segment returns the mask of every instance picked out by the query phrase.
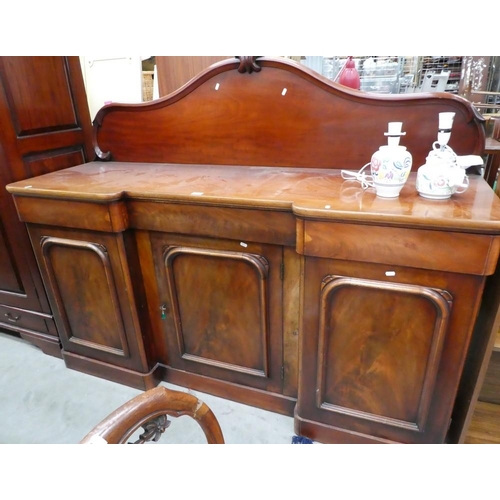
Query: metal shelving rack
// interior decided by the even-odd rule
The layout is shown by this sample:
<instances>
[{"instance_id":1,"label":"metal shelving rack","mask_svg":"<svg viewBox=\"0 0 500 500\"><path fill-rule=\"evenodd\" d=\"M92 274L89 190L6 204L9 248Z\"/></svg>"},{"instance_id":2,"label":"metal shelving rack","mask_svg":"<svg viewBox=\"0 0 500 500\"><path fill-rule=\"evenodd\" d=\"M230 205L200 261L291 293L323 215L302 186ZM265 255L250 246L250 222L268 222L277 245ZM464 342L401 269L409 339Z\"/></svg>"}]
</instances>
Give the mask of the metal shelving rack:
<instances>
[{"instance_id":1,"label":"metal shelving rack","mask_svg":"<svg viewBox=\"0 0 500 500\"><path fill-rule=\"evenodd\" d=\"M439 85L439 90L458 94L463 56L353 56L361 81L361 90L376 93L410 93L420 91L425 79L431 79L429 83L445 79L447 74L448 78L444 85ZM346 61L348 56L303 56L300 61L329 79L334 80ZM436 91L438 87L427 85L430 91Z\"/></svg>"},{"instance_id":2,"label":"metal shelving rack","mask_svg":"<svg viewBox=\"0 0 500 500\"><path fill-rule=\"evenodd\" d=\"M400 93L401 82L404 76L404 70L405 60L404 56L352 56L360 75L361 85L361 90L369 92L389 94L390 93ZM334 80L343 67L347 59L347 56L323 56L323 60L322 75Z\"/></svg>"},{"instance_id":3,"label":"metal shelving rack","mask_svg":"<svg viewBox=\"0 0 500 500\"><path fill-rule=\"evenodd\" d=\"M418 87L423 87L425 78L432 78L447 72L448 77L443 90L458 95L462 69L463 56L419 56L418 59L419 59L417 72L418 76Z\"/></svg>"}]
</instances>

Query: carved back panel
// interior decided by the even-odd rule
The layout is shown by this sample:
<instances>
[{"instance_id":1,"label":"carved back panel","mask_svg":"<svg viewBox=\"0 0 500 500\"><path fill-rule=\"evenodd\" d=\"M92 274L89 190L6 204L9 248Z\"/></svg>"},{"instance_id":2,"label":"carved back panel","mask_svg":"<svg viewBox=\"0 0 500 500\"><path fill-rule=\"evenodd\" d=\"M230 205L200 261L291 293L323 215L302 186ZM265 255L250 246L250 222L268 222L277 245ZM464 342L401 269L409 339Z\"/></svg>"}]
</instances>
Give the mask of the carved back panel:
<instances>
[{"instance_id":1,"label":"carved back panel","mask_svg":"<svg viewBox=\"0 0 500 500\"><path fill-rule=\"evenodd\" d=\"M210 67L177 91L161 99L144 104L111 104L101 108L94 121L94 145L98 158L119 161L293 167L359 169L370 161L371 155L387 141L384 135L390 121L402 121L406 134L400 142L413 154L413 171L422 164L437 137L438 113L443 112L456 112L450 145L458 154L482 154L484 147L484 120L467 100L447 93L377 95L353 90L329 80L303 66L286 59L256 58L246 57L225 60Z\"/></svg>"}]
</instances>

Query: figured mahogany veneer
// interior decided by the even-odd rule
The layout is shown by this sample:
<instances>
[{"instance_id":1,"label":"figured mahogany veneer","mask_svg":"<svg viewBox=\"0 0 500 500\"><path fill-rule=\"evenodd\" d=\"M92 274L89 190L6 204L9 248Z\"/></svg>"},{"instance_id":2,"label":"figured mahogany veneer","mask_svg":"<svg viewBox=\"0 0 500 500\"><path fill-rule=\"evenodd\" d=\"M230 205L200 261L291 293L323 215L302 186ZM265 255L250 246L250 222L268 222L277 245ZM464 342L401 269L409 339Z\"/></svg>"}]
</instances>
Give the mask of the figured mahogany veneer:
<instances>
[{"instance_id":1,"label":"figured mahogany veneer","mask_svg":"<svg viewBox=\"0 0 500 500\"><path fill-rule=\"evenodd\" d=\"M295 417L295 432L323 442L426 443L462 442L488 359L488 347L498 327L500 226L500 202L483 178L471 175L469 190L446 201L428 201L417 194L413 172L398 199L386 200L341 177L340 169L359 170L383 142L388 121L403 121L407 134L402 141L414 156L414 170L422 163L436 136L439 111L457 112L450 144L459 154L481 154L485 145L482 119L467 101L447 94L376 96L341 87L290 61L264 58L239 58L217 63L178 91L151 104L104 106L94 122L94 144L99 160L9 185L21 220L26 222L63 344L63 357L69 367L146 389L161 379Z\"/></svg>"},{"instance_id":2,"label":"figured mahogany veneer","mask_svg":"<svg viewBox=\"0 0 500 500\"><path fill-rule=\"evenodd\" d=\"M482 154L484 147L484 118L464 99L447 93L407 94L388 96L358 92L334 83L303 66L283 59L260 58L255 61L234 59L216 63L185 86L163 99L146 104L134 105L108 104L96 114L94 141L99 157L119 161L281 166L291 167L360 169L380 146L387 143L384 135L389 121L402 121L406 136L400 141L413 154L414 170L423 164L437 133L438 112L456 112L450 146L459 154Z\"/></svg>"}]
</instances>

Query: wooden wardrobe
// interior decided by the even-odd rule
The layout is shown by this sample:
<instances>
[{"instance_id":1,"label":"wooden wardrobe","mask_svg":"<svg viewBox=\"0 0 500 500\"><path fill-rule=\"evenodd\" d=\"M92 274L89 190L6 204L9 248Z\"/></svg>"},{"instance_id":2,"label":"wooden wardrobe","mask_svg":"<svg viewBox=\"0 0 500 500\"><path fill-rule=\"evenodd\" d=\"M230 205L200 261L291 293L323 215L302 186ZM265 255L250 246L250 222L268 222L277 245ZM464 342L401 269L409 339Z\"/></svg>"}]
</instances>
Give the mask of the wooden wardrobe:
<instances>
[{"instance_id":1,"label":"wooden wardrobe","mask_svg":"<svg viewBox=\"0 0 500 500\"><path fill-rule=\"evenodd\" d=\"M91 140L91 123L81 70L79 58L54 56L38 57L0 57L0 329L19 333L25 339L40 347L44 352L61 357L60 344L55 324L25 226L19 219L11 196L5 189L6 184L73 166L91 160L94 156Z\"/></svg>"}]
</instances>

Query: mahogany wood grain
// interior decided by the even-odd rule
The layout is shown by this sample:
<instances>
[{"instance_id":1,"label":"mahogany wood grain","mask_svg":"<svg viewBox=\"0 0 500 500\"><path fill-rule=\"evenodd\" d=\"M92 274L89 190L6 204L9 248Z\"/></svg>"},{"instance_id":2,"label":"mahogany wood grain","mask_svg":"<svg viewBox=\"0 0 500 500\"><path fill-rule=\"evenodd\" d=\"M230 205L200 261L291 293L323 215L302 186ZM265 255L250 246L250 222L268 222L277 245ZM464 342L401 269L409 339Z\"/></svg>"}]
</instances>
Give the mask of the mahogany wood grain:
<instances>
[{"instance_id":1,"label":"mahogany wood grain","mask_svg":"<svg viewBox=\"0 0 500 500\"><path fill-rule=\"evenodd\" d=\"M176 328L178 348L183 359L246 373L259 377L269 377L268 342L268 291L267 282L269 270L269 262L260 255L243 252L233 252L173 246L165 248L164 259L171 300L171 311ZM191 314L196 309L197 315Z\"/></svg>"},{"instance_id":2,"label":"mahogany wood grain","mask_svg":"<svg viewBox=\"0 0 500 500\"><path fill-rule=\"evenodd\" d=\"M281 59L243 57L218 63L169 96L147 104L111 104L101 109L94 123L94 147L98 158L109 162L92 162L9 184L20 218L27 222L65 347L62 353L68 366L142 388L161 379L278 412L295 415L297 429L324 442L378 442L431 443L460 442L467 427L487 361L487 350L493 330L498 328L499 283L500 201L483 177L471 175L468 191L443 201L423 199L416 190L414 171L396 200L380 199L373 190L342 178L340 169L359 170L384 142L388 121L402 121L407 134L401 142L412 152L415 170L422 164L436 137L439 112L456 112L450 144L458 154L482 154L484 147L484 120L466 100L447 94L379 96L343 88L298 65ZM42 171L60 164L42 155L24 163ZM39 243L51 242L53 251L43 253ZM26 120L23 130L32 130Z\"/></svg>"},{"instance_id":3,"label":"mahogany wood grain","mask_svg":"<svg viewBox=\"0 0 500 500\"><path fill-rule=\"evenodd\" d=\"M76 350L78 345L109 353L117 356L130 357L130 352L123 323L119 309L117 290L106 247L99 243L44 235L39 242L41 248L46 271L66 326L66 348L71 350L70 343L74 343ZM68 303L67 298L76 294L72 288L74 282L86 283L78 288L74 303ZM71 264L75 259L79 262L78 268ZM109 328L103 329L102 325L107 323ZM70 310L71 314L66 313Z\"/></svg>"},{"instance_id":4,"label":"mahogany wood grain","mask_svg":"<svg viewBox=\"0 0 500 500\"><path fill-rule=\"evenodd\" d=\"M60 58L55 56L46 57L4 57L0 63L3 74L10 77L4 88L13 116L13 121L17 136L32 135L49 130L78 127L77 117L74 108L70 90L67 83L67 71L64 64L61 64ZM37 84L37 92L33 92L32 84ZM50 79L39 77L46 74L50 75ZM43 100L39 99L43 96Z\"/></svg>"},{"instance_id":5,"label":"mahogany wood grain","mask_svg":"<svg viewBox=\"0 0 500 500\"><path fill-rule=\"evenodd\" d=\"M321 443L348 444L395 444L396 442L371 435L348 430L329 425L325 425L320 422L309 420L295 414L294 423L295 433L300 436L305 436L314 441Z\"/></svg>"},{"instance_id":6,"label":"mahogany wood grain","mask_svg":"<svg viewBox=\"0 0 500 500\"><path fill-rule=\"evenodd\" d=\"M316 400L318 406L328 411L344 413L384 422L422 432L427 422L429 406L436 380L437 371L449 320L452 297L448 292L410 284L337 276L326 276L322 283L319 335L319 351ZM353 328L351 317L354 311L363 311ZM387 398L387 387L391 387L394 398ZM420 311L417 318L411 313L416 310Z\"/></svg>"},{"instance_id":7,"label":"mahogany wood grain","mask_svg":"<svg viewBox=\"0 0 500 500\"><path fill-rule=\"evenodd\" d=\"M186 84L193 78L213 64L228 58L228 56L155 56L155 63L157 68L157 72L159 96L163 97L177 90Z\"/></svg>"},{"instance_id":8,"label":"mahogany wood grain","mask_svg":"<svg viewBox=\"0 0 500 500\"><path fill-rule=\"evenodd\" d=\"M388 121L402 121L407 133L401 143L412 152L415 170L424 163L431 145L436 139L439 112L456 112L450 146L459 154L482 154L484 146L484 119L467 100L447 93L379 95L356 91L335 83L288 59L258 58L255 64L260 71L238 72L241 68L239 59L229 59L217 64L203 72L187 86L159 100L144 104L132 105L111 104L101 108L94 121L94 142L98 155L106 159L108 152L115 161L221 164L232 165L359 169L370 161L371 155L385 142Z\"/></svg>"},{"instance_id":9,"label":"mahogany wood grain","mask_svg":"<svg viewBox=\"0 0 500 500\"><path fill-rule=\"evenodd\" d=\"M12 180L20 180L36 174L26 170L25 158L35 154L43 154L57 156L64 154L64 147L81 151L85 161L91 160L93 156L91 137L91 122L79 59L78 57L40 56L4 57L0 57L0 76L4 90L0 94L0 119L5 128L2 132L6 153L9 159L9 170ZM70 160L64 165L60 163L61 169L75 164Z\"/></svg>"},{"instance_id":10,"label":"mahogany wood grain","mask_svg":"<svg viewBox=\"0 0 500 500\"><path fill-rule=\"evenodd\" d=\"M0 304L22 309L23 320L30 324L10 323L5 327L15 331L45 352L60 357L60 344L43 284L25 226L20 222L11 197L3 187L10 182L70 167L94 159L91 134L92 129L79 58L75 57L49 56L45 57L35 56L10 57L2 56L0 60L0 247L2 263L0 273ZM41 314L47 316L40 321Z\"/></svg>"},{"instance_id":11,"label":"mahogany wood grain","mask_svg":"<svg viewBox=\"0 0 500 500\"><path fill-rule=\"evenodd\" d=\"M51 314L34 311L15 308L4 306L0 306L0 328L4 331L10 332L15 331L19 336L37 347L44 353L58 358L62 358L61 348L54 320Z\"/></svg>"},{"instance_id":12,"label":"mahogany wood grain","mask_svg":"<svg viewBox=\"0 0 500 500\"><path fill-rule=\"evenodd\" d=\"M208 206L204 204L161 203L131 200L127 205L130 224L136 228L173 233L188 233L193 235L210 237L279 244L293 246L294 242L292 237L295 221L292 213L282 212L273 213L271 218L269 211L246 208L234 208L215 206Z\"/></svg>"},{"instance_id":13,"label":"mahogany wood grain","mask_svg":"<svg viewBox=\"0 0 500 500\"><path fill-rule=\"evenodd\" d=\"M114 162L105 165L92 163L9 185L18 203L19 213L33 222L42 221L58 226L94 227L94 231L137 231L138 254L145 257L138 280L149 287L144 292L150 322L141 338L147 339L148 367L157 362L166 367L165 378L172 382L201 384L206 388L237 400L286 411L285 394L295 398L294 373L298 375L300 403L300 384L307 384L311 393L316 375L308 383L308 368L298 372L292 332L286 330L297 320L292 311L300 311L304 318L320 312L309 302L316 292L307 288L311 276L300 271L300 290L294 289L300 258L289 244L296 240L298 253L320 256L324 262L340 258L357 263L346 275L387 281L386 271L396 272L398 282L448 291L454 296L449 330L455 333L443 341L443 360L432 365L440 372L432 396L426 404L434 428L424 433L373 419L367 424L359 423L353 415L346 414L342 423L347 434L354 432L391 440L443 443L468 344L484 281L482 275L491 274L498 252L499 201L482 178L472 178L467 196L438 203L423 199L408 188L394 204L384 203L381 211L374 192L363 192L366 202L343 203L340 196L345 183L337 172L299 169L252 168L221 166L205 169L199 165L137 164ZM265 256L275 277L286 250L293 253L291 274L288 279L286 259L283 281L269 292L271 314L283 315L283 324L277 319L271 321L270 377L256 377L230 366L254 366L223 351L227 343L219 341L201 356L203 362L179 351L179 332L175 325L187 322L177 313L177 321L172 321L172 298L187 311L200 310L199 304L209 304L199 293L216 296L219 279L205 264L184 267L173 294L169 289L163 253L167 247L204 249L206 258L217 260L217 252L239 252ZM104 374L109 378L143 383L144 376L136 373L132 379L103 365L94 352L87 360L89 371ZM206 329L201 316L186 316L192 343ZM330 425L337 440L340 423L321 424L323 416L299 412L297 419L316 421L323 431ZM227 311L240 310L244 295L228 294ZM246 273L231 273L231 266L225 266L226 278L243 283ZM428 310L427 333L438 322ZM162 320L159 308L170 303L166 321ZM203 196L193 192L202 177L204 184ZM303 323L298 331L317 331L317 327ZM75 366L75 354L65 354L67 365ZM272 258L264 249L269 243L277 249ZM313 367L318 362L310 358L304 365ZM218 329L225 324L219 311ZM206 306L205 312L211 315L216 308ZM316 405L303 396L303 405ZM78 357L79 367L85 367L84 358ZM251 338L241 330L241 341ZM299 305L298 290L306 303ZM51 228L47 234L59 235ZM282 293L288 302L284 305Z\"/></svg>"},{"instance_id":14,"label":"mahogany wood grain","mask_svg":"<svg viewBox=\"0 0 500 500\"><path fill-rule=\"evenodd\" d=\"M162 303L159 291L159 285L156 273L153 252L149 232L140 230L135 232L135 238L137 243L138 261L137 269L140 273L142 278L136 281L142 282L145 301L143 309L148 320L148 326L143 331L144 345L147 355L148 360L168 360L168 349L163 334L163 328L161 316L161 311Z\"/></svg>"},{"instance_id":15,"label":"mahogany wood grain","mask_svg":"<svg viewBox=\"0 0 500 500\"><path fill-rule=\"evenodd\" d=\"M159 365L157 365L147 372L139 371L125 368L115 363L107 363L98 359L94 356L90 357L77 354L66 350L62 347L61 354L67 368L131 387L142 390L148 390L157 386L162 379L161 370Z\"/></svg>"},{"instance_id":16,"label":"mahogany wood grain","mask_svg":"<svg viewBox=\"0 0 500 500\"><path fill-rule=\"evenodd\" d=\"M19 329L38 331L46 331L47 327L45 323L46 321L53 322L52 315L49 314L23 310L18 308L0 305L0 326L5 326L10 327L14 326Z\"/></svg>"},{"instance_id":17,"label":"mahogany wood grain","mask_svg":"<svg viewBox=\"0 0 500 500\"><path fill-rule=\"evenodd\" d=\"M483 275L493 274L499 254L500 239L491 236L452 232L438 232L429 230L383 227L349 224L331 223L324 221L306 221L304 231L302 247L304 255L348 260L355 256L356 260L390 265L407 265L413 267ZM366 236L369 232L371 245L367 245ZM456 251L461 252L458 257Z\"/></svg>"},{"instance_id":18,"label":"mahogany wood grain","mask_svg":"<svg viewBox=\"0 0 500 500\"><path fill-rule=\"evenodd\" d=\"M294 249L289 247L284 247L283 252L283 359L284 366L283 379L283 393L288 396L297 397L299 373L298 372L299 350L300 312L300 303L301 259Z\"/></svg>"},{"instance_id":19,"label":"mahogany wood grain","mask_svg":"<svg viewBox=\"0 0 500 500\"><path fill-rule=\"evenodd\" d=\"M24 158L26 168L30 176L36 176L70 167L76 165L81 164L85 162L85 156L81 147L69 147L41 153L27 154Z\"/></svg>"},{"instance_id":20,"label":"mahogany wood grain","mask_svg":"<svg viewBox=\"0 0 500 500\"><path fill-rule=\"evenodd\" d=\"M282 391L282 284L280 276L282 249L278 246L249 243L218 239L214 240L199 238L193 239L175 235L156 233L151 238L161 304L164 308L163 316L158 310L156 317L160 319L167 347L168 359L159 360L164 364L179 369L278 393Z\"/></svg>"},{"instance_id":21,"label":"mahogany wood grain","mask_svg":"<svg viewBox=\"0 0 500 500\"><path fill-rule=\"evenodd\" d=\"M490 186L479 176L470 176L470 187L465 193L443 201L428 200L420 196L415 188L416 174L411 174L398 199L390 200L377 197L373 188L364 191L359 184L343 180L338 170L271 168L267 167L218 166L129 163L114 162L108 163L93 162L8 185L8 191L24 201L18 202L32 206L34 218L42 203L47 203L47 212L59 217L54 223L61 224L68 204L62 204L57 208L56 200L96 204L94 210L82 209L80 217L93 217L92 211L106 211L104 203L126 201L134 225L144 224L144 229L167 230L165 217L172 218L175 232L185 224L197 232L204 226L195 207L207 206L208 226L214 226L219 218L223 218L224 226L234 231L242 224L249 228L256 223L261 237L266 235L266 214L274 213L268 224L273 224L274 217L282 219L267 232L280 234L278 225L288 226L282 232L292 230L293 217L289 214L310 219L361 223L375 225L422 228L492 234L497 232L500 219L500 202ZM124 218L128 211L120 210L123 223L116 222L117 228L130 223ZM220 207L249 209L258 211L223 211ZM161 203L139 205L148 201ZM173 204L189 205L182 208ZM39 217L50 217L43 212ZM198 217L191 221L189 215ZM234 226L229 226L234 216Z\"/></svg>"},{"instance_id":22,"label":"mahogany wood grain","mask_svg":"<svg viewBox=\"0 0 500 500\"><path fill-rule=\"evenodd\" d=\"M107 205L82 201L78 202L70 202L66 200L51 199L38 200L34 205L29 199L22 199L16 204L18 213L21 219L27 223L35 223L53 225L63 227L83 229L91 229L105 232L122 231L128 227L128 219L127 212L121 202ZM72 217L67 217L71 213Z\"/></svg>"},{"instance_id":23,"label":"mahogany wood grain","mask_svg":"<svg viewBox=\"0 0 500 500\"><path fill-rule=\"evenodd\" d=\"M33 311L49 313L50 309L45 294L39 273L36 268L36 262L32 252L30 252L30 241L26 229L19 220L14 201L4 187L12 179L8 168L9 164L7 156L3 154L4 150L2 142L0 142L0 180L2 186L0 190L0 249L2 260L0 278L0 303L5 305Z\"/></svg>"},{"instance_id":24,"label":"mahogany wood grain","mask_svg":"<svg viewBox=\"0 0 500 500\"><path fill-rule=\"evenodd\" d=\"M11 264L13 257L13 251L8 243L7 236L4 228L0 225L0 276L2 276L2 289L9 292L23 293L23 287L20 278L16 270Z\"/></svg>"},{"instance_id":25,"label":"mahogany wood grain","mask_svg":"<svg viewBox=\"0 0 500 500\"><path fill-rule=\"evenodd\" d=\"M457 395L457 400L453 412L448 439L452 442L463 443L466 436L467 429L473 416L474 410L482 388L494 346L496 335L500 327L500 262L495 273L487 279L478 317L473 327L473 333L468 351L465 360L464 367Z\"/></svg>"},{"instance_id":26,"label":"mahogany wood grain","mask_svg":"<svg viewBox=\"0 0 500 500\"><path fill-rule=\"evenodd\" d=\"M9 328L9 330L14 330L22 338L33 345L37 347L45 354L62 359L63 357L61 350L61 347L55 326L50 330L49 328L50 335L37 331L16 327L15 329ZM54 324L53 319L51 324Z\"/></svg>"},{"instance_id":27,"label":"mahogany wood grain","mask_svg":"<svg viewBox=\"0 0 500 500\"><path fill-rule=\"evenodd\" d=\"M48 286L48 292L63 348L68 352L93 357L98 360L140 372L147 372L149 368L140 336L141 327L129 268L121 266L127 259L127 240L124 234L91 233L79 230L66 230L37 226L29 228L33 245L44 281ZM129 261L132 267L135 259L133 251Z\"/></svg>"},{"instance_id":28,"label":"mahogany wood grain","mask_svg":"<svg viewBox=\"0 0 500 500\"><path fill-rule=\"evenodd\" d=\"M214 378L196 373L160 365L160 371L162 379L175 385L186 387L192 387L202 392L215 395L220 397L288 416L293 416L297 398L260 389L247 385L243 385L218 378Z\"/></svg>"},{"instance_id":29,"label":"mahogany wood grain","mask_svg":"<svg viewBox=\"0 0 500 500\"><path fill-rule=\"evenodd\" d=\"M303 419L332 426L332 440L341 429L401 442L443 442L447 433L455 392L459 384L460 372L452 373L463 364L471 333L469 325L476 315L480 304L484 278L473 276L397 267L392 268L394 276L385 276L386 268L376 264L305 257L301 330L308 335L301 335L299 393L296 415ZM350 286L338 289L343 293L320 298L322 283L329 276L345 277ZM436 300L449 302L449 319L435 306ZM322 370L335 370L326 372L328 382L323 386L319 378ZM356 288L356 280L368 280L369 287ZM435 296L436 291L442 291L442 299L425 299L429 293ZM398 388L398 384L419 384L418 388ZM390 373L392 369L400 374L396 377ZM331 393L336 380L338 387ZM318 404L318 396L325 398ZM404 368L395 368L401 362Z\"/></svg>"}]
</instances>

